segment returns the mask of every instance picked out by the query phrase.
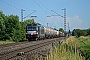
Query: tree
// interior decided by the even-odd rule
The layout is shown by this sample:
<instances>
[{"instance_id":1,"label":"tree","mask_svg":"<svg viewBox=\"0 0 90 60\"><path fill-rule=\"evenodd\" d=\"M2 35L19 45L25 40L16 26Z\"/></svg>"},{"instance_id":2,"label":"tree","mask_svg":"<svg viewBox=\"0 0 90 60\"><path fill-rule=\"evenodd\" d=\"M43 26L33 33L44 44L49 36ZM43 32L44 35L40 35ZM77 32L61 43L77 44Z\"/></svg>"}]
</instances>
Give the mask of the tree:
<instances>
[{"instance_id":1,"label":"tree","mask_svg":"<svg viewBox=\"0 0 90 60\"><path fill-rule=\"evenodd\" d=\"M20 25L19 18L16 14L16 16L12 15L8 16L5 17L7 18L5 23L6 27L6 36L7 34L6 39L9 39L10 41L10 39L17 42L21 40L21 35L20 28L21 30Z\"/></svg>"},{"instance_id":2,"label":"tree","mask_svg":"<svg viewBox=\"0 0 90 60\"><path fill-rule=\"evenodd\" d=\"M79 37L82 36L86 36L86 30L75 29L72 31L72 35L75 36Z\"/></svg>"},{"instance_id":3,"label":"tree","mask_svg":"<svg viewBox=\"0 0 90 60\"><path fill-rule=\"evenodd\" d=\"M86 31L84 30L80 30L79 34L80 32L80 36L86 36Z\"/></svg>"},{"instance_id":4,"label":"tree","mask_svg":"<svg viewBox=\"0 0 90 60\"><path fill-rule=\"evenodd\" d=\"M58 29L54 28L52 29L56 30Z\"/></svg>"},{"instance_id":5,"label":"tree","mask_svg":"<svg viewBox=\"0 0 90 60\"><path fill-rule=\"evenodd\" d=\"M4 40L5 34L5 23L4 22L5 16L1 10L0 12L0 40Z\"/></svg>"},{"instance_id":6,"label":"tree","mask_svg":"<svg viewBox=\"0 0 90 60\"><path fill-rule=\"evenodd\" d=\"M31 23L36 24L36 21L35 23L33 19L29 19L23 22L21 22L19 21L19 17L16 15L10 15L4 16L6 15L2 13L4 12L0 11L0 40L12 40L16 42L21 41L22 41L22 36L24 39L25 40L26 40L25 36L26 38L26 25L29 24L33 24ZM22 34L23 32L23 36Z\"/></svg>"},{"instance_id":7,"label":"tree","mask_svg":"<svg viewBox=\"0 0 90 60\"><path fill-rule=\"evenodd\" d=\"M64 32L63 28L60 28L59 31Z\"/></svg>"},{"instance_id":8,"label":"tree","mask_svg":"<svg viewBox=\"0 0 90 60\"><path fill-rule=\"evenodd\" d=\"M86 30L88 36L89 35L90 35L90 28Z\"/></svg>"}]
</instances>

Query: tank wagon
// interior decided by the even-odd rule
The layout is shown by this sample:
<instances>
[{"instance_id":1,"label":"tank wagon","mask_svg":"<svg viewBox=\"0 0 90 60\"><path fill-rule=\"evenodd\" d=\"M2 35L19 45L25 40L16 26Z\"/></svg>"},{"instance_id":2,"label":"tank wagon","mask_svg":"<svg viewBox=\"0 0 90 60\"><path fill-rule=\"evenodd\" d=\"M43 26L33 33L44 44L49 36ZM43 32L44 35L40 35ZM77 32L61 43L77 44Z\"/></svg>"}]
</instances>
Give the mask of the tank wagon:
<instances>
[{"instance_id":1,"label":"tank wagon","mask_svg":"<svg viewBox=\"0 0 90 60\"><path fill-rule=\"evenodd\" d=\"M60 31L55 30L48 27L46 27L40 24L28 24L26 27L26 37L28 40L28 41L42 39L51 38L60 37L61 33Z\"/></svg>"}]
</instances>

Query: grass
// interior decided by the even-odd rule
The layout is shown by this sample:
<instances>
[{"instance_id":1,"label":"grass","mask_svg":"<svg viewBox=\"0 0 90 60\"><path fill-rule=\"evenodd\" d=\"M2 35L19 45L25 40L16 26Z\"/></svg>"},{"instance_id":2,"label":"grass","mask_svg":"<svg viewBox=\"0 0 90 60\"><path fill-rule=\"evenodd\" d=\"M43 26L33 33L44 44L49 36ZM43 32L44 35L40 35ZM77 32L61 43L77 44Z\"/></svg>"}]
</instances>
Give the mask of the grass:
<instances>
[{"instance_id":1,"label":"grass","mask_svg":"<svg viewBox=\"0 0 90 60\"><path fill-rule=\"evenodd\" d=\"M5 41L0 41L0 45L6 44L15 43L15 42L7 40Z\"/></svg>"},{"instance_id":2,"label":"grass","mask_svg":"<svg viewBox=\"0 0 90 60\"><path fill-rule=\"evenodd\" d=\"M78 38L77 37L79 44L80 42L80 47L83 52L83 55L87 58L85 59L90 59L90 36L85 36L87 37L82 36Z\"/></svg>"},{"instance_id":3,"label":"grass","mask_svg":"<svg viewBox=\"0 0 90 60\"><path fill-rule=\"evenodd\" d=\"M79 43L78 42L74 37L71 37L69 38L65 41L61 43L57 43L56 46L55 50L51 49L50 53L47 57L46 60L85 60L85 57L81 56L81 55L77 49L79 47Z\"/></svg>"}]
</instances>

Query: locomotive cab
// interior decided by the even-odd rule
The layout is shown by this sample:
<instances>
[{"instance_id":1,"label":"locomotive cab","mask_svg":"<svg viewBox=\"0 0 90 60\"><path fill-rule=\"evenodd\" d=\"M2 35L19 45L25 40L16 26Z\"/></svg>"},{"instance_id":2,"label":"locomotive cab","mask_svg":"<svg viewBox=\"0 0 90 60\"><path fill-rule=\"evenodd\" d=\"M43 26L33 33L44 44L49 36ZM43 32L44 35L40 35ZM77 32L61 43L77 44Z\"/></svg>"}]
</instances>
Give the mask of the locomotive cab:
<instances>
[{"instance_id":1,"label":"locomotive cab","mask_svg":"<svg viewBox=\"0 0 90 60\"><path fill-rule=\"evenodd\" d=\"M26 37L28 40L37 38L37 33L38 35L37 29L37 25L35 24L28 24L26 27Z\"/></svg>"},{"instance_id":2,"label":"locomotive cab","mask_svg":"<svg viewBox=\"0 0 90 60\"><path fill-rule=\"evenodd\" d=\"M32 40L36 40L42 38L46 37L45 36L44 31L44 27L42 25L38 24L28 24L26 27L26 37L29 41Z\"/></svg>"}]
</instances>

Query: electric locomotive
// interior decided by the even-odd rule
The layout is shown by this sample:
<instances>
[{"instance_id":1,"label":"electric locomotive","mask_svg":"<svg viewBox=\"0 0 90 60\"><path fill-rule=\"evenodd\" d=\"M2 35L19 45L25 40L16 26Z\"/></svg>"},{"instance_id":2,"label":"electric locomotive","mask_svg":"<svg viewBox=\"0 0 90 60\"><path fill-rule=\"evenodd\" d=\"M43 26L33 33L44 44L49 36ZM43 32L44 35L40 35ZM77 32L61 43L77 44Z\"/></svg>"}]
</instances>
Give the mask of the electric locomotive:
<instances>
[{"instance_id":1,"label":"electric locomotive","mask_svg":"<svg viewBox=\"0 0 90 60\"><path fill-rule=\"evenodd\" d=\"M26 37L29 41L32 40L37 40L43 38L45 38L44 30L44 26L43 26L40 24L28 24L26 27Z\"/></svg>"}]
</instances>

